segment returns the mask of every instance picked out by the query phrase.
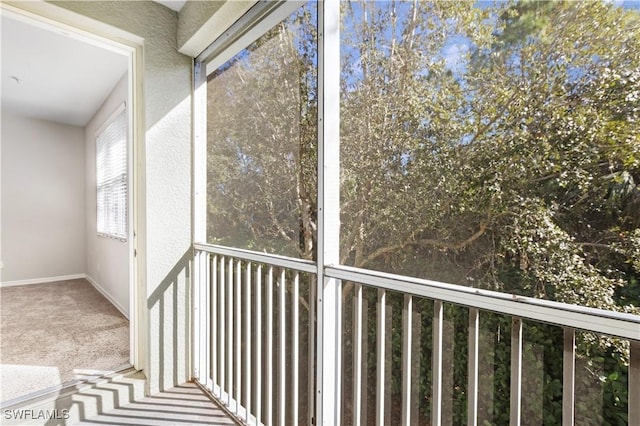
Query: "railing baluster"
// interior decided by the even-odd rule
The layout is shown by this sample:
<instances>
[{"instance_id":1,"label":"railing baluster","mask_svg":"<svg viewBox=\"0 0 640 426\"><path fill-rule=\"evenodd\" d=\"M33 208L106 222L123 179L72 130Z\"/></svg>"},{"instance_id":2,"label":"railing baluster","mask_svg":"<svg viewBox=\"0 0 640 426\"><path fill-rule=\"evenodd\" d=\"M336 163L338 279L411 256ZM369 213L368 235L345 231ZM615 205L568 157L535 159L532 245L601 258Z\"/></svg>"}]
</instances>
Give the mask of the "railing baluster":
<instances>
[{"instance_id":1,"label":"railing baluster","mask_svg":"<svg viewBox=\"0 0 640 426\"><path fill-rule=\"evenodd\" d=\"M384 426L385 391L385 346L386 338L385 340L386 308L386 292L383 288L378 290L377 335L377 379L376 388L377 392L376 399L376 424L379 426Z\"/></svg>"},{"instance_id":2,"label":"railing baluster","mask_svg":"<svg viewBox=\"0 0 640 426\"><path fill-rule=\"evenodd\" d=\"M242 312L241 308L242 304L242 296L241 292L242 284L242 262L238 259L235 264L236 268L235 281L235 291L234 304L235 302L234 317L235 323L234 340L235 348L234 346L235 360L234 364L235 374L235 392L234 396L235 402L235 410L236 414L240 414L241 392L241 379L242 333Z\"/></svg>"},{"instance_id":3,"label":"railing baluster","mask_svg":"<svg viewBox=\"0 0 640 426\"><path fill-rule=\"evenodd\" d=\"M420 419L420 409L424 395L423 390L420 385L424 378L422 371L422 367L424 356L422 353L423 330L422 319L422 314L414 309L412 323L412 332L413 342L417 345L413 350L411 373L412 382L411 391L411 416L413 425L418 425L422 423ZM422 299L414 299L414 308L418 301Z\"/></svg>"},{"instance_id":4,"label":"railing baluster","mask_svg":"<svg viewBox=\"0 0 640 426\"><path fill-rule=\"evenodd\" d=\"M363 289L361 284L355 284L354 311L353 316L354 330L353 355L354 359L353 364L353 424L357 426L361 425L362 405L362 359L363 309Z\"/></svg>"},{"instance_id":5,"label":"railing baluster","mask_svg":"<svg viewBox=\"0 0 640 426\"><path fill-rule=\"evenodd\" d=\"M234 279L233 281L234 269L234 258L229 258L227 272L228 273L227 280L227 304L226 308L227 318L227 358L226 356L227 364L227 373L226 373L228 385L227 400L226 402L229 408L231 404L232 400L234 380L233 371L233 334L234 328L233 295L233 287Z\"/></svg>"},{"instance_id":6,"label":"railing baluster","mask_svg":"<svg viewBox=\"0 0 640 426\"><path fill-rule=\"evenodd\" d=\"M286 317L285 295L286 289L286 282L285 269L282 267L280 275L278 291L279 300L278 304L279 312L279 361L278 376L279 380L278 387L279 400L278 413L278 424L281 426L285 426L286 396L286 391L285 387L286 381Z\"/></svg>"},{"instance_id":7,"label":"railing baluster","mask_svg":"<svg viewBox=\"0 0 640 426\"><path fill-rule=\"evenodd\" d=\"M299 273L296 271L292 284L291 311L292 329L291 327L292 345L292 364L291 373L292 377L291 386L292 386L291 393L291 406L292 410L291 417L291 424L298 424L299 386Z\"/></svg>"},{"instance_id":8,"label":"railing baluster","mask_svg":"<svg viewBox=\"0 0 640 426\"><path fill-rule=\"evenodd\" d=\"M219 310L219 351L220 364L219 362L220 384L220 399L223 400L226 392L226 331L227 327L225 307L226 305L226 288L227 284L226 265L227 260L225 256L221 256L220 261L220 290L218 306Z\"/></svg>"},{"instance_id":9,"label":"railing baluster","mask_svg":"<svg viewBox=\"0 0 640 426\"><path fill-rule=\"evenodd\" d=\"M259 425L262 421L262 363L263 359L262 346L262 274L262 265L258 264L256 271L255 304L256 306L256 335L255 344L256 348L255 353L255 369L256 373L255 382L256 393L255 404L255 410L256 424Z\"/></svg>"},{"instance_id":10,"label":"railing baluster","mask_svg":"<svg viewBox=\"0 0 640 426\"><path fill-rule=\"evenodd\" d=\"M245 313L244 321L245 329L244 352L245 356L244 369L244 386L243 384L244 396L245 420L248 421L251 407L251 359L252 355L251 346L251 280L252 262L246 262L245 279L245 284L244 307Z\"/></svg>"},{"instance_id":11,"label":"railing baluster","mask_svg":"<svg viewBox=\"0 0 640 426\"><path fill-rule=\"evenodd\" d=\"M217 376L218 362L217 352L219 347L218 336L218 320L217 322L218 300L217 296L218 288L218 255L212 255L211 264L212 269L211 274L212 278L211 287L211 305L210 316L211 338L211 347L210 351L211 357L211 374L212 386L211 390L214 394L214 395L219 397L219 395L216 391L216 387L218 378Z\"/></svg>"},{"instance_id":12,"label":"railing baluster","mask_svg":"<svg viewBox=\"0 0 640 426\"><path fill-rule=\"evenodd\" d=\"M265 425L268 426L272 425L273 403L272 399L274 387L273 386L273 267L269 266L268 270L266 296L267 317L266 332L267 336L266 349L266 386L267 394L265 414Z\"/></svg>"},{"instance_id":13,"label":"railing baluster","mask_svg":"<svg viewBox=\"0 0 640 426\"><path fill-rule=\"evenodd\" d=\"M369 326L369 306L368 302L364 296L364 287L363 285L362 296L362 317L361 331L362 342L361 351L362 355L361 360L361 387L363 395L361 395L361 412L360 417L361 421L361 425L369 425L369 410L368 399L369 386L369 350L369 338L368 334Z\"/></svg>"},{"instance_id":14,"label":"railing baluster","mask_svg":"<svg viewBox=\"0 0 640 426\"><path fill-rule=\"evenodd\" d=\"M195 252L195 259L194 263L196 267L195 271L199 280L194 287L193 298L193 307L194 311L193 332L194 357L193 360L194 374L199 380L203 377L202 368L202 360L201 354L202 350L201 343L203 332L201 324L201 317L202 319L201 309L202 299L200 295L202 285L202 276L201 278L202 271L200 259L203 254L202 252Z\"/></svg>"},{"instance_id":15,"label":"railing baluster","mask_svg":"<svg viewBox=\"0 0 640 426\"><path fill-rule=\"evenodd\" d=\"M210 281L209 254L202 252L199 257L201 284L201 319L202 328L201 329L200 349L201 353L201 364L202 368L200 372L201 381L205 384L208 389L212 386L210 371L211 366L210 359L210 340L211 332L210 323L208 314L211 310L210 301L210 294L211 290Z\"/></svg>"},{"instance_id":16,"label":"railing baluster","mask_svg":"<svg viewBox=\"0 0 640 426\"><path fill-rule=\"evenodd\" d=\"M198 282L194 287L193 293L194 301L193 307L194 311L194 318L193 322L194 326L193 334L194 348L194 355L199 358L193 358L194 375L200 380L204 376L201 355L204 350L202 347L202 341L204 332L203 328L202 319L203 316L201 312L203 303L201 295L203 284L202 276L201 257L205 254L196 252L195 254L194 265L195 269L194 271L198 278Z\"/></svg>"},{"instance_id":17,"label":"railing baluster","mask_svg":"<svg viewBox=\"0 0 640 426\"><path fill-rule=\"evenodd\" d=\"M563 370L563 399L562 422L564 426L573 426L575 415L575 334L575 330L571 328L564 328Z\"/></svg>"},{"instance_id":18,"label":"railing baluster","mask_svg":"<svg viewBox=\"0 0 640 426\"><path fill-rule=\"evenodd\" d=\"M467 424L470 426L476 426L478 423L478 400L479 390L478 386L479 374L479 310L474 308L469 308L469 324L468 347L468 403Z\"/></svg>"},{"instance_id":19,"label":"railing baluster","mask_svg":"<svg viewBox=\"0 0 640 426\"><path fill-rule=\"evenodd\" d=\"M630 341L630 355L629 374L628 381L629 385L628 394L628 425L640 425L640 341Z\"/></svg>"},{"instance_id":20,"label":"railing baluster","mask_svg":"<svg viewBox=\"0 0 640 426\"><path fill-rule=\"evenodd\" d=\"M440 425L442 418L442 364L443 342L443 305L441 300L435 300L434 303L433 329L432 360L432 425Z\"/></svg>"},{"instance_id":21,"label":"railing baluster","mask_svg":"<svg viewBox=\"0 0 640 426\"><path fill-rule=\"evenodd\" d=\"M317 276L313 275L309 277L309 290L308 299L309 309L308 332L308 364L307 368L309 373L308 388L308 399L307 403L308 407L308 424L315 424L315 407L313 402L315 397L315 390L316 386L314 378L315 378L315 369L314 369L316 357L316 298Z\"/></svg>"},{"instance_id":22,"label":"railing baluster","mask_svg":"<svg viewBox=\"0 0 640 426\"><path fill-rule=\"evenodd\" d=\"M402 396L402 426L409 426L411 422L411 374L412 356L411 358L412 332L413 300L412 295L406 294L404 296L403 323L403 336L402 355L403 359Z\"/></svg>"},{"instance_id":23,"label":"railing baluster","mask_svg":"<svg viewBox=\"0 0 640 426\"><path fill-rule=\"evenodd\" d=\"M517 426L521 424L521 400L522 360L522 319L514 317L512 320L511 343L511 379L510 402L510 425Z\"/></svg>"}]
</instances>

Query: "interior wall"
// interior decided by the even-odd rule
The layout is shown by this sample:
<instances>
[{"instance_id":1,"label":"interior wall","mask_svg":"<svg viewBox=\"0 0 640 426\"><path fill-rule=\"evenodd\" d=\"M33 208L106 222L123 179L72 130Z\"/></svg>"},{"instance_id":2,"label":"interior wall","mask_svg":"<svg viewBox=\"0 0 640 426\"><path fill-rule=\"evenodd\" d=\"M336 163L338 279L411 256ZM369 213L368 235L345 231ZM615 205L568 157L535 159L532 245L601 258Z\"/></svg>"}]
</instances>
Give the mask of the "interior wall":
<instances>
[{"instance_id":1,"label":"interior wall","mask_svg":"<svg viewBox=\"0 0 640 426\"><path fill-rule=\"evenodd\" d=\"M128 98L128 73L125 73L85 128L85 155L86 187L85 191L86 231L86 271L87 277L125 316L129 317L129 283L130 275L129 260L130 240L124 242L117 239L105 237L97 235L96 176L96 133L111 115ZM129 197L133 196L130 190Z\"/></svg>"},{"instance_id":2,"label":"interior wall","mask_svg":"<svg viewBox=\"0 0 640 426\"><path fill-rule=\"evenodd\" d=\"M144 82L144 105L145 119L144 158L137 157L136 161L142 169L143 178L137 178L139 193L144 194L144 206L137 206L144 229L136 230L145 240L138 242L136 249L144 248L142 254L146 259L141 276L146 276L142 285L146 288L140 296L148 326L146 341L137 344L147 346L145 368L150 393L188 381L191 377L190 352L190 327L191 297L189 288L191 272L191 120L192 59L179 53L176 48L177 26L178 17L176 12L153 2L145 1L91 2L83 1L57 1L51 3L97 21L85 27L90 31L100 31L100 23L104 23L144 39L142 78ZM28 2L11 2L21 7L30 7Z\"/></svg>"},{"instance_id":3,"label":"interior wall","mask_svg":"<svg viewBox=\"0 0 640 426\"><path fill-rule=\"evenodd\" d=\"M84 128L35 119L15 114L2 109L1 148L2 152L1 165L1 251L4 268L2 272L3 285L24 284L83 276L85 269L85 165Z\"/></svg>"}]
</instances>

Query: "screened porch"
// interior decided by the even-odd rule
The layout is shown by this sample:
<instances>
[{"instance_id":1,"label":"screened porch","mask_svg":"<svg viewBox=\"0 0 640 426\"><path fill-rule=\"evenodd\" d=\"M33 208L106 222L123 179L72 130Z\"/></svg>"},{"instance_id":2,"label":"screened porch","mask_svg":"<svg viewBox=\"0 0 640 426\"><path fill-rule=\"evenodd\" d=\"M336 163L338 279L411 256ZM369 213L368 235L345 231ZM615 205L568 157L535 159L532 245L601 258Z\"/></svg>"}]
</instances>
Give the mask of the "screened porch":
<instances>
[{"instance_id":1,"label":"screened porch","mask_svg":"<svg viewBox=\"0 0 640 426\"><path fill-rule=\"evenodd\" d=\"M193 378L246 424L401 425L498 424L640 424L640 189L639 136L640 53L637 6L625 3L537 3L312 1L308 2L259 2L196 58L194 71Z\"/></svg>"}]
</instances>

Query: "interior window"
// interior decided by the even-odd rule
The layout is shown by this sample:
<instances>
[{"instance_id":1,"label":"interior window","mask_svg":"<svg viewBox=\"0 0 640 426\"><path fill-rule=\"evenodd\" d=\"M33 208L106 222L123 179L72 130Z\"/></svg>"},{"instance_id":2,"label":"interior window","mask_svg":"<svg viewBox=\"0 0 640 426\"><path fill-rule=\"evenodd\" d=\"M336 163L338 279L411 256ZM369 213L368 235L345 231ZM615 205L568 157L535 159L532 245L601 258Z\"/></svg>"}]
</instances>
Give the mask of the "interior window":
<instances>
[{"instance_id":1,"label":"interior window","mask_svg":"<svg viewBox=\"0 0 640 426\"><path fill-rule=\"evenodd\" d=\"M97 231L98 235L127 240L127 201L128 197L127 172L127 122L126 111L123 104L105 124L98 134L96 141L96 172L97 182L96 186L97 202Z\"/></svg>"}]
</instances>

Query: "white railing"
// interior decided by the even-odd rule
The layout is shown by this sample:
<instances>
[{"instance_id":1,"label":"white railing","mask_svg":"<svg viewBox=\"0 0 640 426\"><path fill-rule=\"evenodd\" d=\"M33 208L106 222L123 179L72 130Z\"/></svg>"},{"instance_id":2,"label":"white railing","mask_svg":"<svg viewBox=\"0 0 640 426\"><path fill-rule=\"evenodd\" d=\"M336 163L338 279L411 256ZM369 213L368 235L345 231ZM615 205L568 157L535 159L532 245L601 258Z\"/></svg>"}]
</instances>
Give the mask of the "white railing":
<instances>
[{"instance_id":1,"label":"white railing","mask_svg":"<svg viewBox=\"0 0 640 426\"><path fill-rule=\"evenodd\" d=\"M343 394L338 409L345 424L386 424L390 418L389 376L400 371L390 371L389 340L392 333L401 333L401 383L399 413L393 413L404 424L450 424L450 394L444 390L445 363L449 363L443 341L447 334L444 304L453 305L468 310L468 320L466 420L469 425L478 425L481 358L481 318L489 312L510 317L510 398L509 421L512 425L527 424L522 418L524 343L523 322L546 323L563 329L562 402L562 424L573 425L576 408L576 332L591 332L628 341L630 346L630 364L628 374L628 424L640 424L640 317L632 315L576 306L342 266L324 267L324 278L341 280L345 296L349 296L349 315L342 319L350 322L349 348L335 348L350 366L349 378L340 371L334 372L341 381L350 381L350 389ZM194 377L244 423L260 425L314 424L315 367L324 355L315 351L317 323L315 306L317 266L312 262L205 244L195 244L194 272ZM411 395L416 386L416 341L431 338L431 378L430 419L416 422L415 395ZM423 307L427 300L432 318L431 336L422 336L413 319L418 301ZM391 325L388 296L402 297L401 331ZM368 385L367 366L375 351L375 382ZM375 328L375 347L369 347L367 333ZM375 309L375 327L368 327L370 314ZM375 399L367 398L375 384ZM371 292L375 292L375 303L371 302Z\"/></svg>"},{"instance_id":2,"label":"white railing","mask_svg":"<svg viewBox=\"0 0 640 426\"><path fill-rule=\"evenodd\" d=\"M302 423L312 416L313 404L309 402L309 395L313 395L313 367L315 278L316 267L314 263L226 248L196 245L194 287L194 376L203 385L233 413L247 424L300 424L300 406L307 406ZM307 352L305 375L302 384L307 386L301 394L301 375L299 371L301 352ZM301 317L304 323L304 339L301 339Z\"/></svg>"}]
</instances>

